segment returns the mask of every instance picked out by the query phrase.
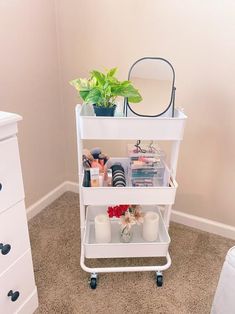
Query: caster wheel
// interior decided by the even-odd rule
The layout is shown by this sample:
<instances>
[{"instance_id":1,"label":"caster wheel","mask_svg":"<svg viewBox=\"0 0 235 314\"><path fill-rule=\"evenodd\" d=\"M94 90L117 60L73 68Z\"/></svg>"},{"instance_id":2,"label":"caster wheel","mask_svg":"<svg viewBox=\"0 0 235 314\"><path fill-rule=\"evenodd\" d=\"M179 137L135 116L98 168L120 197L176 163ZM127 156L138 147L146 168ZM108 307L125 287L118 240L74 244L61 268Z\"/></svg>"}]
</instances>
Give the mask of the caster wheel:
<instances>
[{"instance_id":1,"label":"caster wheel","mask_svg":"<svg viewBox=\"0 0 235 314\"><path fill-rule=\"evenodd\" d=\"M97 285L97 279L95 278L91 278L90 283L90 288L92 289L96 289Z\"/></svg>"},{"instance_id":2,"label":"caster wheel","mask_svg":"<svg viewBox=\"0 0 235 314\"><path fill-rule=\"evenodd\" d=\"M157 287L162 287L163 285L163 275L157 275L156 277L156 281Z\"/></svg>"}]
</instances>

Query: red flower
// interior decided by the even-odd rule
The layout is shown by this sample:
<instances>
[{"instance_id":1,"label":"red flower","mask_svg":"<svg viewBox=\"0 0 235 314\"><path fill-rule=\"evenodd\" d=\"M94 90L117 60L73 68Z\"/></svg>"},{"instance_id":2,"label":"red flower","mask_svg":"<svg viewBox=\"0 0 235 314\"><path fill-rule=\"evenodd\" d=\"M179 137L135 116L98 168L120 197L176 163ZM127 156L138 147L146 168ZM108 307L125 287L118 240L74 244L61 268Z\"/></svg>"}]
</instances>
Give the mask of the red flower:
<instances>
[{"instance_id":1,"label":"red flower","mask_svg":"<svg viewBox=\"0 0 235 314\"><path fill-rule=\"evenodd\" d=\"M117 205L113 207L109 206L107 212L110 218L115 217L119 218L123 215L124 215L127 210L128 209L130 205Z\"/></svg>"},{"instance_id":2,"label":"red flower","mask_svg":"<svg viewBox=\"0 0 235 314\"><path fill-rule=\"evenodd\" d=\"M108 208L107 212L110 218L112 218L114 216L113 209L112 207L108 207Z\"/></svg>"}]
</instances>

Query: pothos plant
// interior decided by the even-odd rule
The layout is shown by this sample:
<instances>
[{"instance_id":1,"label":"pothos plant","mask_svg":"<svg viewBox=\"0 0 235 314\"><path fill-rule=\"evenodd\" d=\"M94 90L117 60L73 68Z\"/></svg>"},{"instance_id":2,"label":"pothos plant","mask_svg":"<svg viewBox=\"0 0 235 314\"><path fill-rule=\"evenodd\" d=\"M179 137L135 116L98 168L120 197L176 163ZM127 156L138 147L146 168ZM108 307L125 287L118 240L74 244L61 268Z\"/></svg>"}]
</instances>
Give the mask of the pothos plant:
<instances>
[{"instance_id":1,"label":"pothos plant","mask_svg":"<svg viewBox=\"0 0 235 314\"><path fill-rule=\"evenodd\" d=\"M105 73L95 70L91 71L88 79L84 78L80 78L70 81L70 84L75 87L85 104L94 104L97 106L109 108L115 106L115 101L118 96L127 97L131 103L136 103L141 102L142 98L138 90L134 87L130 81L119 81L116 77L117 68L113 68L105 71Z\"/></svg>"}]
</instances>

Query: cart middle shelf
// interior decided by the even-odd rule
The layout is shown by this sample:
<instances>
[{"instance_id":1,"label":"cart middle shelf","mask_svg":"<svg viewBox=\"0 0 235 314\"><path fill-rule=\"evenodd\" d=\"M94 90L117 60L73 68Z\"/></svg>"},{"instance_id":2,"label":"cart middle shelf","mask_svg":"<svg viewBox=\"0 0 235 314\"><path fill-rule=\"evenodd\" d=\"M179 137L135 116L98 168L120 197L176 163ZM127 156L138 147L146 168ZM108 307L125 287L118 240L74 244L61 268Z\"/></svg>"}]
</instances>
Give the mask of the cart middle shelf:
<instances>
[{"instance_id":1,"label":"cart middle shelf","mask_svg":"<svg viewBox=\"0 0 235 314\"><path fill-rule=\"evenodd\" d=\"M169 186L143 187L134 187L130 186L126 187L81 187L81 195L84 205L96 205L129 204L144 204L149 205L154 204L169 205L174 204L176 192L178 185L176 181L171 178ZM82 178L80 181L82 182Z\"/></svg>"}]
</instances>

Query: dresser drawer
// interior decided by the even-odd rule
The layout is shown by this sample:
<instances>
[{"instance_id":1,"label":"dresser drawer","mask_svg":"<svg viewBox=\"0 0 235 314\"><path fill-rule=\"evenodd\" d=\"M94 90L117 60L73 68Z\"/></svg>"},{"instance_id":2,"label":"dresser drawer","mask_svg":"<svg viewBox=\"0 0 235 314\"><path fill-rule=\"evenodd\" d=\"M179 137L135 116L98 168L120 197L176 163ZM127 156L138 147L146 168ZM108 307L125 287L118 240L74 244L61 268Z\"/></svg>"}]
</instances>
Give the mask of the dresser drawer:
<instances>
[{"instance_id":1,"label":"dresser drawer","mask_svg":"<svg viewBox=\"0 0 235 314\"><path fill-rule=\"evenodd\" d=\"M0 278L0 313L9 314L17 313L17 309L23 304L33 291L35 288L35 284L33 270L31 255L30 250L23 256L6 271ZM17 299L14 301L12 300Z\"/></svg>"},{"instance_id":2,"label":"dresser drawer","mask_svg":"<svg viewBox=\"0 0 235 314\"><path fill-rule=\"evenodd\" d=\"M11 208L5 211L0 214L0 243L1 247L0 248L0 275L8 267L17 259L27 251L30 247L26 215L24 203L23 200L15 205Z\"/></svg>"},{"instance_id":3,"label":"dresser drawer","mask_svg":"<svg viewBox=\"0 0 235 314\"><path fill-rule=\"evenodd\" d=\"M6 140L0 141L0 212L8 208L24 198L24 192L22 178L18 146L17 137L13 137Z\"/></svg>"}]
</instances>

